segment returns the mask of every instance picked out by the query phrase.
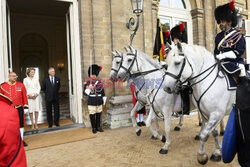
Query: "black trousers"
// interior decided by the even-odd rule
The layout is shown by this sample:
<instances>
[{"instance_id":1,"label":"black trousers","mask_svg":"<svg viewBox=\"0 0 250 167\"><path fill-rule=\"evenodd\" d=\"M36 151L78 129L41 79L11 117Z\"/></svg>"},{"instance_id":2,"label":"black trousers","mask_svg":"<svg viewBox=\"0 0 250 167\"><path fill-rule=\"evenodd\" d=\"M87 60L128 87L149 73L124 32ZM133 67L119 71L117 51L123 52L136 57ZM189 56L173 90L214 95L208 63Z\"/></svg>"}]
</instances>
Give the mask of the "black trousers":
<instances>
[{"instance_id":1,"label":"black trousers","mask_svg":"<svg viewBox=\"0 0 250 167\"><path fill-rule=\"evenodd\" d=\"M191 88L187 87L182 90L180 92L182 100L182 104L183 106L182 107L183 113L189 113L190 111L190 103L189 92L190 90L189 89Z\"/></svg>"},{"instance_id":2,"label":"black trousers","mask_svg":"<svg viewBox=\"0 0 250 167\"><path fill-rule=\"evenodd\" d=\"M59 100L54 100L52 101L46 101L46 107L47 115L47 119L49 126L52 126L53 125L52 110L52 105L54 108L54 121L55 125L59 125L60 114L59 107Z\"/></svg>"},{"instance_id":3,"label":"black trousers","mask_svg":"<svg viewBox=\"0 0 250 167\"><path fill-rule=\"evenodd\" d=\"M19 117L20 127L21 128L25 127L24 126L24 111L23 107L19 107L18 109L17 107Z\"/></svg>"},{"instance_id":4,"label":"black trousers","mask_svg":"<svg viewBox=\"0 0 250 167\"><path fill-rule=\"evenodd\" d=\"M249 127L250 129L250 111L237 111L236 114L236 120L237 138L237 151L239 164L243 167L250 167L250 132Z\"/></svg>"}]
</instances>

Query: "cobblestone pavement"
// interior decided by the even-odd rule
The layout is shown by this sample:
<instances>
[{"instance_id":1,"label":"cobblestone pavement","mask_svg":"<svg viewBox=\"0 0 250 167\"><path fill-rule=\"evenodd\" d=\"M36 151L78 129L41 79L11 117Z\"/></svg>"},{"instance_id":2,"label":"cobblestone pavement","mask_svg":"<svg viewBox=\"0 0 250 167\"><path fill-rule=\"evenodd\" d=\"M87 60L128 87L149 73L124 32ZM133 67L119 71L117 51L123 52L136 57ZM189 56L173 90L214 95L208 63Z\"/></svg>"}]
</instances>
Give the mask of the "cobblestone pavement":
<instances>
[{"instance_id":1,"label":"cobblestone pavement","mask_svg":"<svg viewBox=\"0 0 250 167\"><path fill-rule=\"evenodd\" d=\"M199 141L195 141L194 138L199 131L197 116L193 116L184 120L184 124L180 132L173 131L174 127L177 123L177 119L172 122L171 133L171 145L167 155L162 155L158 153L163 144L158 140L152 140L150 131L145 127L142 128L142 133L140 137L136 136L135 131L132 127L113 130L105 129L105 133L98 133L96 138L92 139L45 148L28 151L26 153L28 164L29 167L93 167L167 167L199 167L196 157L199 144ZM237 156L231 164L216 163L210 161L204 166L211 167L221 167L225 166L230 167L238 167ZM211 135L206 145L206 151L210 157L215 147L215 143L213 138ZM163 134L163 123L161 122L161 129L160 133Z\"/></svg>"}]
</instances>

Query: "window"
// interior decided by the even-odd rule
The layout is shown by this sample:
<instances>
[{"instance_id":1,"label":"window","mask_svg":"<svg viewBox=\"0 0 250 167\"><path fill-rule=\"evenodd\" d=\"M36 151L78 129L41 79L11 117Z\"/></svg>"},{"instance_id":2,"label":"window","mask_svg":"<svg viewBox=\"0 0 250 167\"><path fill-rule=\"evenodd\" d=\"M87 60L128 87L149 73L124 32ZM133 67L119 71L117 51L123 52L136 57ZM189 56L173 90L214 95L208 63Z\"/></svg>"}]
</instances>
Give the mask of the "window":
<instances>
[{"instance_id":1,"label":"window","mask_svg":"<svg viewBox=\"0 0 250 167\"><path fill-rule=\"evenodd\" d=\"M175 26L181 24L179 23L184 23L186 31L187 31L188 39L188 43L191 44L193 43L192 23L192 19L190 11L191 11L191 6L189 0L160 0L159 11L159 16L163 31L170 30Z\"/></svg>"},{"instance_id":2,"label":"window","mask_svg":"<svg viewBox=\"0 0 250 167\"><path fill-rule=\"evenodd\" d=\"M170 4L169 0L160 0L160 5L162 5L169 6Z\"/></svg>"},{"instance_id":3,"label":"window","mask_svg":"<svg viewBox=\"0 0 250 167\"><path fill-rule=\"evenodd\" d=\"M175 8L186 9L186 6L184 0L174 0L174 6Z\"/></svg>"},{"instance_id":4,"label":"window","mask_svg":"<svg viewBox=\"0 0 250 167\"><path fill-rule=\"evenodd\" d=\"M162 27L163 32L164 31L166 31L170 30L170 19L160 19Z\"/></svg>"}]
</instances>

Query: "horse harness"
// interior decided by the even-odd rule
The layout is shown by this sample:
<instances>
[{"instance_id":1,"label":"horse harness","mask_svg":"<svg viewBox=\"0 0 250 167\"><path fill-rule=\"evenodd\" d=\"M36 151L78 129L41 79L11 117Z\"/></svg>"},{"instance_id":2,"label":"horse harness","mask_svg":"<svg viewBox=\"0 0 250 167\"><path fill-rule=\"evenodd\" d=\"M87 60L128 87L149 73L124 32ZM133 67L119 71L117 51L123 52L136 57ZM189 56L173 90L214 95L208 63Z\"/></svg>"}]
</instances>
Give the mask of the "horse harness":
<instances>
[{"instance_id":1,"label":"horse harness","mask_svg":"<svg viewBox=\"0 0 250 167\"><path fill-rule=\"evenodd\" d=\"M175 90L175 93L179 91L181 89L183 89L183 84L184 84L189 81L190 81L199 77L210 70L211 70L207 75L198 81L188 86L191 87L191 88L204 80L214 71L217 65L218 65L219 68L220 63L218 59L212 66L211 66L202 72L197 75L196 76L187 78L186 80L182 82L180 79L187 61L191 68L193 74L193 68L190 62L186 56L182 53L179 53L179 56L184 56L184 61L183 61L181 69L178 75L173 74L169 72L166 72L166 75L168 75L173 78L177 80L176 83L176 88L179 88L179 90ZM200 103L200 102L202 98L205 94L211 87L215 82L219 75L220 70L218 68L218 71L215 77L212 82L208 87L202 94L198 99L192 94L197 104L199 110L203 118L205 118L207 120L209 119L201 112Z\"/></svg>"},{"instance_id":2,"label":"horse harness","mask_svg":"<svg viewBox=\"0 0 250 167\"><path fill-rule=\"evenodd\" d=\"M126 73L125 76L125 77L129 74L130 79L131 78L135 78L140 76L144 76L151 73L158 71L164 68L165 67L163 67L159 69L158 68L141 72L139 71L139 64L138 66L137 55L137 50L135 50L135 54L131 53L127 53L127 55L134 56L134 57L131 64L130 64L129 68L127 68L122 65L121 66L120 68L124 69ZM157 94L163 83L166 73L165 75L164 73L163 78L160 84L160 85L156 91L156 92L153 97L152 101L150 101L149 97L150 93L151 95L155 89L152 89L151 92L146 95L146 99L147 97L150 104L151 107L152 105L152 108L156 116L162 120L164 120L163 115L159 116L160 115L156 112L153 104L155 100L155 98ZM141 93L141 91L145 84L145 80L144 82L140 88L139 89L136 86L134 87L138 89L136 91L135 89L135 93L136 101L138 101L137 96L140 91ZM135 62L136 62L137 72L138 70L139 72L131 74L130 70L131 70ZM142 103L139 101L140 104ZM144 104L142 104L142 105L146 105Z\"/></svg>"}]
</instances>

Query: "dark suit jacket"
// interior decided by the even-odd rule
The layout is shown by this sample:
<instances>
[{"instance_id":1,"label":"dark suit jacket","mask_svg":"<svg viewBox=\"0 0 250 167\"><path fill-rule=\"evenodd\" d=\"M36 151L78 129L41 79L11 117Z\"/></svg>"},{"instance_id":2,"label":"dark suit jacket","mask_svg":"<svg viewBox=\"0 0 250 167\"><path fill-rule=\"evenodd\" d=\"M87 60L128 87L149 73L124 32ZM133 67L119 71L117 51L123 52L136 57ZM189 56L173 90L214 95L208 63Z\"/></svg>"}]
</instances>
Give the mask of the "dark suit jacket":
<instances>
[{"instance_id":1,"label":"dark suit jacket","mask_svg":"<svg viewBox=\"0 0 250 167\"><path fill-rule=\"evenodd\" d=\"M44 78L43 82L42 89L45 93L45 100L48 101L59 100L59 94L60 84L60 80L59 78L55 76L54 79L54 84L53 86L50 80L50 77L48 77Z\"/></svg>"}]
</instances>

